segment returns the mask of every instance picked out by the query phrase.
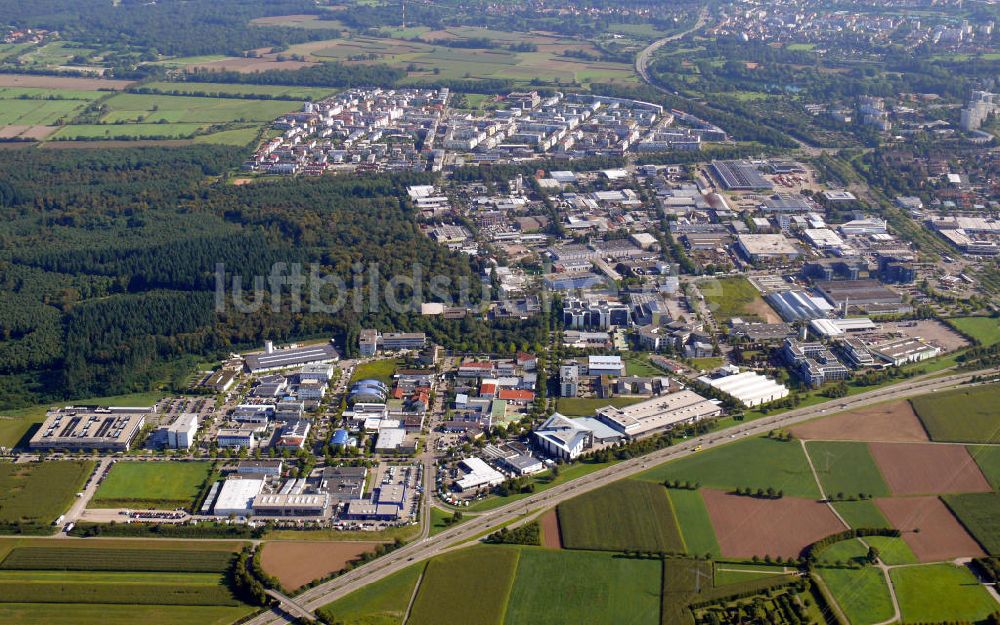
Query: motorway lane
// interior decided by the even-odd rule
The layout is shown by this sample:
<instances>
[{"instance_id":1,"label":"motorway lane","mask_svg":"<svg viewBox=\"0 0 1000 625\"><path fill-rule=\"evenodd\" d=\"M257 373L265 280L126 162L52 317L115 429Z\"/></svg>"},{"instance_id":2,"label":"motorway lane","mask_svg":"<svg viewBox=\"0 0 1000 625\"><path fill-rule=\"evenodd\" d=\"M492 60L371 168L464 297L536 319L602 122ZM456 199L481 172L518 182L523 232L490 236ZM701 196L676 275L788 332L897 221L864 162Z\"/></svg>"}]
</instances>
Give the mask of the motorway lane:
<instances>
[{"instance_id":1,"label":"motorway lane","mask_svg":"<svg viewBox=\"0 0 1000 625\"><path fill-rule=\"evenodd\" d=\"M738 424L640 457L625 461L496 509L482 513L473 519L430 538L424 538L383 557L309 590L295 597L296 603L310 610L314 610L408 566L446 551L462 547L461 543L475 543L472 539L500 525L553 506L578 495L644 471L654 465L689 455L699 444L704 449L720 446L740 438L764 434L773 429L782 428L826 414L953 387L984 371L978 371L933 378L926 377L916 378L887 388L878 389L818 405ZM247 622L256 625L266 625L288 622L280 611L270 611Z\"/></svg>"}]
</instances>

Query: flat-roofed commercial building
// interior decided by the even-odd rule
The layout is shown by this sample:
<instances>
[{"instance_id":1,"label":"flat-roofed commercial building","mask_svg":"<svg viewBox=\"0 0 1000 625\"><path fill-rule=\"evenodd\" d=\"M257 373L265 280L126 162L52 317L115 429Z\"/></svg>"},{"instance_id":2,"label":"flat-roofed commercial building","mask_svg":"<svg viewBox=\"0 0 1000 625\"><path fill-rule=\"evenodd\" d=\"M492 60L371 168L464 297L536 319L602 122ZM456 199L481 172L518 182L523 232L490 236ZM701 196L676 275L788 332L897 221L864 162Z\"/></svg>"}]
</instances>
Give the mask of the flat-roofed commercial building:
<instances>
[{"instance_id":1,"label":"flat-roofed commercial building","mask_svg":"<svg viewBox=\"0 0 1000 625\"><path fill-rule=\"evenodd\" d=\"M368 469L364 467L346 467L328 467L323 470L321 481L321 490L326 491L334 502L339 503L361 499L363 494Z\"/></svg>"},{"instance_id":2,"label":"flat-roofed commercial building","mask_svg":"<svg viewBox=\"0 0 1000 625\"><path fill-rule=\"evenodd\" d=\"M316 345L292 347L281 349L274 349L272 344L268 342L263 353L251 354L244 357L246 369L254 373L278 370L294 367L299 367L310 364L329 363L338 361L340 356L332 342Z\"/></svg>"},{"instance_id":3,"label":"flat-roofed commercial building","mask_svg":"<svg viewBox=\"0 0 1000 625\"><path fill-rule=\"evenodd\" d=\"M382 348L387 351L417 350L425 348L426 342L426 337L425 333L382 333L380 341Z\"/></svg>"},{"instance_id":4,"label":"flat-roofed commercial building","mask_svg":"<svg viewBox=\"0 0 1000 625\"><path fill-rule=\"evenodd\" d=\"M601 421L630 438L634 438L664 430L679 424L691 423L702 419L720 415L722 411L720 405L705 398L690 390L682 390L671 394L659 396L643 402L620 408L608 406L597 410L596 417Z\"/></svg>"},{"instance_id":5,"label":"flat-roofed commercial building","mask_svg":"<svg viewBox=\"0 0 1000 625\"><path fill-rule=\"evenodd\" d=\"M68 406L63 408L52 410L47 413L46 418L37 432L29 441L29 448L38 451L63 449L73 451L80 450L127 451L143 427L147 416L155 412L155 407L80 407Z\"/></svg>"},{"instance_id":6,"label":"flat-roofed commercial building","mask_svg":"<svg viewBox=\"0 0 1000 625\"><path fill-rule=\"evenodd\" d=\"M803 321L827 317L833 310L833 306L826 301L823 297L815 296L803 290L790 290L770 293L765 296L765 300L771 305L786 322Z\"/></svg>"},{"instance_id":7,"label":"flat-roofed commercial building","mask_svg":"<svg viewBox=\"0 0 1000 625\"><path fill-rule=\"evenodd\" d=\"M765 179L751 162L744 160L734 161L712 161L711 167L715 175L727 190L769 190L773 188L772 184Z\"/></svg>"},{"instance_id":8,"label":"flat-roofed commercial building","mask_svg":"<svg viewBox=\"0 0 1000 625\"><path fill-rule=\"evenodd\" d=\"M941 349L925 342L919 338L905 337L877 344L868 346L874 355L896 366L919 361L935 357L941 353Z\"/></svg>"},{"instance_id":9,"label":"flat-roofed commercial building","mask_svg":"<svg viewBox=\"0 0 1000 625\"><path fill-rule=\"evenodd\" d=\"M488 487L501 484L505 479L504 475L491 467L479 458L472 457L463 460L459 463L469 472L457 481L458 488L463 491L471 490L482 487Z\"/></svg>"},{"instance_id":10,"label":"flat-roofed commercial building","mask_svg":"<svg viewBox=\"0 0 1000 625\"><path fill-rule=\"evenodd\" d=\"M213 513L218 516L248 516L252 514L254 499L262 492L265 482L261 479L227 479L223 483L215 503Z\"/></svg>"},{"instance_id":11,"label":"flat-roofed commercial building","mask_svg":"<svg viewBox=\"0 0 1000 625\"><path fill-rule=\"evenodd\" d=\"M283 468L283 460L246 460L240 462L237 466L237 472L241 475L257 475L280 476Z\"/></svg>"},{"instance_id":12,"label":"flat-roofed commercial building","mask_svg":"<svg viewBox=\"0 0 1000 625\"><path fill-rule=\"evenodd\" d=\"M744 234L737 237L738 249L747 260L753 263L778 262L797 259L801 253L791 240L780 234Z\"/></svg>"},{"instance_id":13,"label":"flat-roofed commercial building","mask_svg":"<svg viewBox=\"0 0 1000 625\"><path fill-rule=\"evenodd\" d=\"M260 494L255 497L252 504L253 515L279 517L322 516L326 513L329 503L329 496L325 493L317 494Z\"/></svg>"}]
</instances>

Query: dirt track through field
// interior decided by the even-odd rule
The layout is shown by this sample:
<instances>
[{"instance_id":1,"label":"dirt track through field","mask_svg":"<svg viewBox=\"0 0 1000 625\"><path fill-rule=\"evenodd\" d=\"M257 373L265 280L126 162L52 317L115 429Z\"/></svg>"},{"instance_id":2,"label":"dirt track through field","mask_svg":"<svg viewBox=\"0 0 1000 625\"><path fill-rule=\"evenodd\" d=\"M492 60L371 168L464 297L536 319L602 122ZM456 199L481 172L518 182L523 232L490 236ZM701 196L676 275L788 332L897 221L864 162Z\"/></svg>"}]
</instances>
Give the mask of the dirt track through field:
<instances>
[{"instance_id":1,"label":"dirt track through field","mask_svg":"<svg viewBox=\"0 0 1000 625\"><path fill-rule=\"evenodd\" d=\"M759 499L729 494L719 490L703 489L702 493L723 556L743 558L768 555L775 557L797 558L804 547L826 536L844 530L844 526L825 503L806 499L787 497L775 500Z\"/></svg>"},{"instance_id":2,"label":"dirt track through field","mask_svg":"<svg viewBox=\"0 0 1000 625\"><path fill-rule=\"evenodd\" d=\"M286 590L293 591L310 582L340 570L349 562L363 553L373 550L380 543L368 542L277 541L265 543L260 561L265 572L278 578Z\"/></svg>"},{"instance_id":3,"label":"dirt track through field","mask_svg":"<svg viewBox=\"0 0 1000 625\"><path fill-rule=\"evenodd\" d=\"M798 438L806 440L832 440L878 442L925 442L929 440L923 427L908 401L901 400L836 414L795 426L789 430Z\"/></svg>"},{"instance_id":4,"label":"dirt track through field","mask_svg":"<svg viewBox=\"0 0 1000 625\"><path fill-rule=\"evenodd\" d=\"M985 555L979 545L969 534L940 499L936 497L907 497L907 498L876 499L876 504L892 525L903 532L902 537L921 562L949 560L961 557L976 557Z\"/></svg>"},{"instance_id":5,"label":"dirt track through field","mask_svg":"<svg viewBox=\"0 0 1000 625\"><path fill-rule=\"evenodd\" d=\"M893 495L918 495L981 492L990 492L992 488L973 459L963 446L925 443L870 443L870 451Z\"/></svg>"},{"instance_id":6,"label":"dirt track through field","mask_svg":"<svg viewBox=\"0 0 1000 625\"><path fill-rule=\"evenodd\" d=\"M557 513L554 508L541 516L539 520L542 532L542 546L547 548L556 549L562 549L562 542Z\"/></svg>"}]
</instances>

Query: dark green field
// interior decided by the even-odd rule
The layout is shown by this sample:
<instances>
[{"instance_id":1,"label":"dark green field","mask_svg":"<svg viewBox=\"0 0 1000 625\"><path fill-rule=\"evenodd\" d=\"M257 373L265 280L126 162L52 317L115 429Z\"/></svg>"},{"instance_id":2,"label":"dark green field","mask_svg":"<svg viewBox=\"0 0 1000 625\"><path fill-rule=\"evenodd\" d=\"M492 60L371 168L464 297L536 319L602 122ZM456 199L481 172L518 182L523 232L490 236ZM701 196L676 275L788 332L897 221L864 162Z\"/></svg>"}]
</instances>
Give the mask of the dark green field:
<instances>
[{"instance_id":1,"label":"dark green field","mask_svg":"<svg viewBox=\"0 0 1000 625\"><path fill-rule=\"evenodd\" d=\"M9 570L113 571L177 572L206 573L224 571L233 559L232 552L219 551L144 549L86 548L36 547L15 547L0 563L0 569Z\"/></svg>"},{"instance_id":2,"label":"dark green field","mask_svg":"<svg viewBox=\"0 0 1000 625\"><path fill-rule=\"evenodd\" d=\"M933 441L980 443L1000 443L1000 383L920 396L909 400Z\"/></svg>"},{"instance_id":3,"label":"dark green field","mask_svg":"<svg viewBox=\"0 0 1000 625\"><path fill-rule=\"evenodd\" d=\"M621 551L628 549L648 551L685 552L685 547L664 486L653 483L624 480L582 495L557 506L563 545L570 549Z\"/></svg>"},{"instance_id":4,"label":"dark green field","mask_svg":"<svg viewBox=\"0 0 1000 625\"><path fill-rule=\"evenodd\" d=\"M982 546L991 555L1000 555L1000 493L973 493L967 494L942 496L943 500L969 532Z\"/></svg>"},{"instance_id":5,"label":"dark green field","mask_svg":"<svg viewBox=\"0 0 1000 625\"><path fill-rule=\"evenodd\" d=\"M785 495L814 499L820 498L819 491L800 444L796 441L782 442L765 438L752 438L702 452L694 453L686 458L661 465L640 474L639 479L660 482L674 480L700 482L702 486L726 490L744 487L783 490Z\"/></svg>"},{"instance_id":6,"label":"dark green field","mask_svg":"<svg viewBox=\"0 0 1000 625\"><path fill-rule=\"evenodd\" d=\"M848 496L857 496L860 492L878 497L890 495L890 491L868 450L867 444L859 442L833 442L813 441L805 445L827 496L833 496L842 493Z\"/></svg>"},{"instance_id":7,"label":"dark green field","mask_svg":"<svg viewBox=\"0 0 1000 625\"><path fill-rule=\"evenodd\" d=\"M720 555L720 550L708 512L707 508L700 492L695 490L669 489L668 494L672 506L688 553L700 556L707 554Z\"/></svg>"},{"instance_id":8,"label":"dark green field","mask_svg":"<svg viewBox=\"0 0 1000 625\"><path fill-rule=\"evenodd\" d=\"M50 462L22 464L0 463L0 523L23 524L37 526L48 526L69 508L75 493L81 489L95 466L92 461L54 461Z\"/></svg>"},{"instance_id":9,"label":"dark green field","mask_svg":"<svg viewBox=\"0 0 1000 625\"><path fill-rule=\"evenodd\" d=\"M520 554L516 579L507 609L504 625L657 625L659 621L659 599L661 566L659 561L617 558L609 554L590 553L524 548Z\"/></svg>"},{"instance_id":10,"label":"dark green field","mask_svg":"<svg viewBox=\"0 0 1000 625\"><path fill-rule=\"evenodd\" d=\"M1000 491L1000 447L993 446L973 445L969 445L967 449L978 465L989 482L996 491Z\"/></svg>"},{"instance_id":11,"label":"dark green field","mask_svg":"<svg viewBox=\"0 0 1000 625\"><path fill-rule=\"evenodd\" d=\"M239 606L243 604L229 591L224 574L188 573L89 572L41 571L0 571L0 603L38 603L160 605Z\"/></svg>"},{"instance_id":12,"label":"dark green field","mask_svg":"<svg viewBox=\"0 0 1000 625\"><path fill-rule=\"evenodd\" d=\"M866 500L864 501L852 501L836 502L832 504L841 517L853 528L860 528L864 527L869 528L877 527L882 528L889 528L891 525L872 500Z\"/></svg>"},{"instance_id":13,"label":"dark green field","mask_svg":"<svg viewBox=\"0 0 1000 625\"><path fill-rule=\"evenodd\" d=\"M501 625L503 616L516 570L519 551L515 549L492 547L464 549L433 559L428 563L407 625Z\"/></svg>"}]
</instances>

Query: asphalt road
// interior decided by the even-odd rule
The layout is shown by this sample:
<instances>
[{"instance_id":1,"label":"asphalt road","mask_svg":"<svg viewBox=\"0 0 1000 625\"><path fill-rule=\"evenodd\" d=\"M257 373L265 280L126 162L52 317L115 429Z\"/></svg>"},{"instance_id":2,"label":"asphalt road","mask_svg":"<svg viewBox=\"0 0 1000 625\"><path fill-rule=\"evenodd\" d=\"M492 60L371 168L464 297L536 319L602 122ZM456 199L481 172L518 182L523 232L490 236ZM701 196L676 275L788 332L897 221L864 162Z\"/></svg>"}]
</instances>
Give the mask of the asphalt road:
<instances>
[{"instance_id":1,"label":"asphalt road","mask_svg":"<svg viewBox=\"0 0 1000 625\"><path fill-rule=\"evenodd\" d=\"M656 50L668 43L679 39L702 28L706 23L708 16L708 8L703 6L696 23L693 27L685 31L657 40L641 51L637 56L635 62L635 67L636 71L644 81L651 85L655 86L650 78L648 71L648 66L649 62Z\"/></svg>"},{"instance_id":2,"label":"asphalt road","mask_svg":"<svg viewBox=\"0 0 1000 625\"><path fill-rule=\"evenodd\" d=\"M953 387L984 371L978 371L933 378L927 376L818 405L738 424L640 457L625 461L496 509L482 513L466 522L431 537L424 537L390 554L317 586L295 597L296 605L312 611L415 563L456 548L475 543L474 539L498 526L551 507L578 495L641 472L655 465L689 455L700 444L704 450L720 446L740 438L765 434L771 430L785 427L826 414ZM247 622L254 625L266 625L289 622L286 613L273 609Z\"/></svg>"}]
</instances>

